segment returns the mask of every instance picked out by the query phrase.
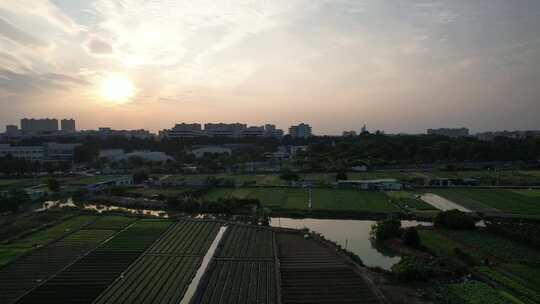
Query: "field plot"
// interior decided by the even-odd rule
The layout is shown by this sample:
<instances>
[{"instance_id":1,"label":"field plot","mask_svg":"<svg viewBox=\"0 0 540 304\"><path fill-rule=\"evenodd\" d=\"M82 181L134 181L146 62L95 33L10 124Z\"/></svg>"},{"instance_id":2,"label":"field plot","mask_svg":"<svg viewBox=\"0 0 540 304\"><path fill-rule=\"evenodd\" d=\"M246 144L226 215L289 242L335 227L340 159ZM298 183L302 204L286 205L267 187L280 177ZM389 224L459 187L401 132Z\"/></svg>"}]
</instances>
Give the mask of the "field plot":
<instances>
[{"instance_id":1,"label":"field plot","mask_svg":"<svg viewBox=\"0 0 540 304\"><path fill-rule=\"evenodd\" d=\"M276 288L276 282L275 261L273 241L273 230L254 226L236 225L229 225L212 262L206 272L206 276L202 281L195 295L195 303L276 303L277 299Z\"/></svg>"},{"instance_id":2,"label":"field plot","mask_svg":"<svg viewBox=\"0 0 540 304\"><path fill-rule=\"evenodd\" d=\"M195 302L214 304L229 303L233 304L238 303L276 303L276 290L274 264L274 260L266 261L244 261L218 260L213 262L210 270L209 282L204 291L198 294Z\"/></svg>"},{"instance_id":3,"label":"field plot","mask_svg":"<svg viewBox=\"0 0 540 304\"><path fill-rule=\"evenodd\" d=\"M201 262L202 257L166 256L146 255L141 258L119 279L104 292L94 303L98 304L109 303L119 304L124 303L179 303L187 289Z\"/></svg>"},{"instance_id":4,"label":"field plot","mask_svg":"<svg viewBox=\"0 0 540 304\"><path fill-rule=\"evenodd\" d=\"M137 219L133 218L124 216L101 216L98 220L93 223L84 229L93 229L114 230L120 230L132 223Z\"/></svg>"},{"instance_id":5,"label":"field plot","mask_svg":"<svg viewBox=\"0 0 540 304\"><path fill-rule=\"evenodd\" d=\"M106 239L113 235L116 231L108 230L80 230L58 241L18 259L0 270L0 303L9 303L24 293L55 274L71 263L75 262L77 258L93 249Z\"/></svg>"},{"instance_id":6,"label":"field plot","mask_svg":"<svg viewBox=\"0 0 540 304\"><path fill-rule=\"evenodd\" d=\"M50 228L35 232L26 237L5 245L0 245L0 266L6 264L23 254L45 245L57 239L90 223L96 220L97 217L93 216L76 216L58 224Z\"/></svg>"},{"instance_id":7,"label":"field plot","mask_svg":"<svg viewBox=\"0 0 540 304\"><path fill-rule=\"evenodd\" d=\"M510 239L501 237L482 230L466 231L446 231L445 229L444 233L454 240L462 244L476 249L481 252L495 256L503 261L527 264L537 264L540 260L540 252L532 249Z\"/></svg>"},{"instance_id":8,"label":"field plot","mask_svg":"<svg viewBox=\"0 0 540 304\"><path fill-rule=\"evenodd\" d=\"M222 240L222 249L217 254L218 257L236 258L273 258L273 234L271 230L263 228L252 227L236 225L231 225L228 229Z\"/></svg>"},{"instance_id":9,"label":"field plot","mask_svg":"<svg viewBox=\"0 0 540 304\"><path fill-rule=\"evenodd\" d=\"M411 192L403 191L388 191L384 193L395 203L401 207L406 209L420 211L432 211L437 209L431 205L417 198L417 194Z\"/></svg>"},{"instance_id":10,"label":"field plot","mask_svg":"<svg viewBox=\"0 0 540 304\"><path fill-rule=\"evenodd\" d=\"M303 303L380 303L378 298L360 275L353 270L350 265L345 264L335 253L312 240L306 240L299 234L277 233L277 237L281 267L282 291L283 304L292 303L298 304Z\"/></svg>"},{"instance_id":11,"label":"field plot","mask_svg":"<svg viewBox=\"0 0 540 304\"><path fill-rule=\"evenodd\" d=\"M196 221L187 220L189 221L181 221L177 223L167 231L160 241L155 244L149 249L149 253L158 254L194 255L204 255L215 238L220 227L220 224L216 222Z\"/></svg>"},{"instance_id":12,"label":"field plot","mask_svg":"<svg viewBox=\"0 0 540 304\"><path fill-rule=\"evenodd\" d=\"M473 282L449 284L440 289L437 298L437 303L466 303L489 304L502 304L515 303L507 298L492 287L484 283L472 281Z\"/></svg>"},{"instance_id":13,"label":"field plot","mask_svg":"<svg viewBox=\"0 0 540 304\"><path fill-rule=\"evenodd\" d=\"M540 215L540 197L525 195L514 190L500 189L434 189L432 192L448 199L465 207L474 211L486 212L495 211L518 214L529 214Z\"/></svg>"},{"instance_id":14,"label":"field plot","mask_svg":"<svg viewBox=\"0 0 540 304\"><path fill-rule=\"evenodd\" d=\"M102 292L132 263L139 257L141 253L153 243L169 226L172 222L164 221L154 221L140 220L86 256L57 275L45 284L40 286L21 299L18 303L91 303Z\"/></svg>"},{"instance_id":15,"label":"field plot","mask_svg":"<svg viewBox=\"0 0 540 304\"><path fill-rule=\"evenodd\" d=\"M187 220L178 222L168 229L152 247L147 251L119 278L102 293L94 303L179 303L201 264L203 257L217 234L220 224L216 222Z\"/></svg>"},{"instance_id":16,"label":"field plot","mask_svg":"<svg viewBox=\"0 0 540 304\"><path fill-rule=\"evenodd\" d=\"M353 211L371 212L378 213L399 212L399 209L390 202L388 197L384 193L369 191L345 190L319 189L313 189L313 209L326 210Z\"/></svg>"},{"instance_id":17,"label":"field plot","mask_svg":"<svg viewBox=\"0 0 540 304\"><path fill-rule=\"evenodd\" d=\"M216 201L220 199L231 198L242 198L258 199L265 207L289 209L308 209L308 190L304 189L284 188L217 188L212 190L202 197L205 200L212 201Z\"/></svg>"}]
</instances>

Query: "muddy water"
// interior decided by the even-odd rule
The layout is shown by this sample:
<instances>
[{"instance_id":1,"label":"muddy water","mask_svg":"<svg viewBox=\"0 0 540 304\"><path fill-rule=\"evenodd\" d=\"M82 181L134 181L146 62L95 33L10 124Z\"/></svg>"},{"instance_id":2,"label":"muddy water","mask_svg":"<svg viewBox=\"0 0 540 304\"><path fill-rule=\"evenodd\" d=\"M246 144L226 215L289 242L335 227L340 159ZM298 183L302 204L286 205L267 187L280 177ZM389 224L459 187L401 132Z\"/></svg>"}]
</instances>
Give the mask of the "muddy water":
<instances>
[{"instance_id":1,"label":"muddy water","mask_svg":"<svg viewBox=\"0 0 540 304\"><path fill-rule=\"evenodd\" d=\"M329 239L344 247L358 255L367 266L377 266L389 270L395 263L399 262L400 257L383 251L383 250L374 248L370 240L370 236L371 226L376 223L375 221L363 220L352 220L302 219L280 218L271 218L271 226L276 227L293 228L298 229L307 228L313 231L320 233ZM431 225L430 223L426 223L414 221L402 221L402 226L405 227L415 226L420 224L425 225Z\"/></svg>"},{"instance_id":2,"label":"muddy water","mask_svg":"<svg viewBox=\"0 0 540 304\"><path fill-rule=\"evenodd\" d=\"M431 193L427 193L420 196L420 199L429 204L440 210L444 211L456 209L463 212L472 212L472 211L443 197Z\"/></svg>"}]
</instances>

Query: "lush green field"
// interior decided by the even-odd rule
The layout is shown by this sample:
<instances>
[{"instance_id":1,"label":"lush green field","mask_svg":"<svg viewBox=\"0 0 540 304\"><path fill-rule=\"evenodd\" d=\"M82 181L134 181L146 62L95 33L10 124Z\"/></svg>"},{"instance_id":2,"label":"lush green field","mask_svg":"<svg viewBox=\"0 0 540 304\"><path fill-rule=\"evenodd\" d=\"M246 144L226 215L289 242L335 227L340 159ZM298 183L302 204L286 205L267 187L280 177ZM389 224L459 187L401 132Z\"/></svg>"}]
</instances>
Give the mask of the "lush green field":
<instances>
[{"instance_id":1,"label":"lush green field","mask_svg":"<svg viewBox=\"0 0 540 304\"><path fill-rule=\"evenodd\" d=\"M204 200L215 201L221 198L221 199L230 197L241 198L259 199L265 207L278 207L286 209L308 209L308 191L305 189L279 188L215 188L205 195L203 197Z\"/></svg>"},{"instance_id":2,"label":"lush green field","mask_svg":"<svg viewBox=\"0 0 540 304\"><path fill-rule=\"evenodd\" d=\"M156 195L162 195L166 197L171 196L179 196L185 193L191 189L188 188L139 188L135 189L130 189L128 193L139 194L145 197L150 197Z\"/></svg>"},{"instance_id":3,"label":"lush green field","mask_svg":"<svg viewBox=\"0 0 540 304\"><path fill-rule=\"evenodd\" d=\"M312 208L322 210L356 211L375 212L380 212L384 213L389 212L398 212L399 210L396 206L392 204L387 196L381 192L368 191L346 190L318 189L313 189L312 196Z\"/></svg>"},{"instance_id":4,"label":"lush green field","mask_svg":"<svg viewBox=\"0 0 540 304\"><path fill-rule=\"evenodd\" d=\"M65 183L69 185L84 186L93 184L117 179L126 177L128 176L120 175L100 175L98 176L79 177L69 178L71 179L65 181Z\"/></svg>"},{"instance_id":5,"label":"lush green field","mask_svg":"<svg viewBox=\"0 0 540 304\"><path fill-rule=\"evenodd\" d=\"M534 263L538 264L540 261L540 252L532 249L510 239L501 237L482 230L466 231L454 231L446 230L443 232L454 240L471 248L477 249L479 251L491 255L508 262L521 263Z\"/></svg>"},{"instance_id":6,"label":"lush green field","mask_svg":"<svg viewBox=\"0 0 540 304\"><path fill-rule=\"evenodd\" d=\"M389 202L389 198L385 194L381 192L346 190L322 189L312 189L312 210L350 211L373 212L387 213L388 212L397 212L400 210L396 206ZM275 208L305 210L309 210L309 190L302 188L217 188L212 190L202 198L206 200L216 200L229 197L259 199L265 207Z\"/></svg>"},{"instance_id":7,"label":"lush green field","mask_svg":"<svg viewBox=\"0 0 540 304\"><path fill-rule=\"evenodd\" d=\"M540 303L540 293L530 287L528 281L525 281L518 278L511 277L493 268L485 267L476 267L475 270L480 273L488 277L499 284L512 291L512 294L522 301L526 303Z\"/></svg>"},{"instance_id":8,"label":"lush green field","mask_svg":"<svg viewBox=\"0 0 540 304\"><path fill-rule=\"evenodd\" d=\"M496 290L485 283L472 281L474 282L459 283L449 284L440 289L436 299L436 303L444 304L453 303L487 304L506 304L513 303L504 294Z\"/></svg>"},{"instance_id":9,"label":"lush green field","mask_svg":"<svg viewBox=\"0 0 540 304\"><path fill-rule=\"evenodd\" d=\"M33 233L26 237L5 245L0 245L0 265L3 265L13 260L19 256L35 249L41 246L43 246L61 237L70 232L78 229L96 220L96 216L76 216L50 228Z\"/></svg>"},{"instance_id":10,"label":"lush green field","mask_svg":"<svg viewBox=\"0 0 540 304\"><path fill-rule=\"evenodd\" d=\"M470 254L476 262L479 262L486 256L481 253L468 249L467 247L460 243L443 235L437 231L433 230L421 229L419 233L421 240L422 245L423 245L436 255L440 257L448 257L454 259L456 259L455 249L458 248L462 251Z\"/></svg>"},{"instance_id":11,"label":"lush green field","mask_svg":"<svg viewBox=\"0 0 540 304\"><path fill-rule=\"evenodd\" d=\"M433 193L442 196L471 210L483 212L498 210L502 212L518 214L536 215L540 215L540 197L535 196L536 191L528 190L523 191L532 191L529 195L525 195L526 192L520 192L515 190L501 189L460 189L434 189L429 191Z\"/></svg>"},{"instance_id":12,"label":"lush green field","mask_svg":"<svg viewBox=\"0 0 540 304\"><path fill-rule=\"evenodd\" d=\"M438 209L427 203L421 200L416 198L416 194L411 192L403 191L389 191L385 192L388 197L392 199L394 203L395 203L402 208L407 209L413 211L434 211Z\"/></svg>"}]
</instances>

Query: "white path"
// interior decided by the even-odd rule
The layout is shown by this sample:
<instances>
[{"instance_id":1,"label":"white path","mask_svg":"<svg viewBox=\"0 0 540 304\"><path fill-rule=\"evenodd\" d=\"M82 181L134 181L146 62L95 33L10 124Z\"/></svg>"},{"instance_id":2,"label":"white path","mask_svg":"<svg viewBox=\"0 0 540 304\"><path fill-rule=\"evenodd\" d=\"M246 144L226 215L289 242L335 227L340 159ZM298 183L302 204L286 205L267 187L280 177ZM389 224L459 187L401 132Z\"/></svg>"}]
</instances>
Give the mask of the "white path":
<instances>
[{"instance_id":1,"label":"white path","mask_svg":"<svg viewBox=\"0 0 540 304\"><path fill-rule=\"evenodd\" d=\"M456 209L463 212L472 212L472 211L441 196L430 193L428 193L421 195L420 199L440 210L444 211Z\"/></svg>"},{"instance_id":2,"label":"white path","mask_svg":"<svg viewBox=\"0 0 540 304\"><path fill-rule=\"evenodd\" d=\"M228 226L222 226L218 232L215 238L204 257L202 262L195 276L191 282L189 286L180 303L181 304L186 304L190 303L198 288L200 281L211 261L224 234Z\"/></svg>"}]
</instances>

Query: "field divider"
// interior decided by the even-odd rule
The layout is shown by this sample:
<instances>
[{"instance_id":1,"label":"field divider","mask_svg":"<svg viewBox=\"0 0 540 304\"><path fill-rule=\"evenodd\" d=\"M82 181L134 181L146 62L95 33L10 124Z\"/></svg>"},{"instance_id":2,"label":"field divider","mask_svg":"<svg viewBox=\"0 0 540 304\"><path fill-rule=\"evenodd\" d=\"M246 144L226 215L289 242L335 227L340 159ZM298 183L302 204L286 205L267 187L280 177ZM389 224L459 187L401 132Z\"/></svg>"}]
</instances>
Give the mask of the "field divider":
<instances>
[{"instance_id":1,"label":"field divider","mask_svg":"<svg viewBox=\"0 0 540 304\"><path fill-rule=\"evenodd\" d=\"M190 284L179 304L186 304L193 303L196 297L195 296L200 284L205 278L207 268L209 267L219 247L219 245L224 235L229 226L221 226L214 240L210 246L202 261L200 266Z\"/></svg>"},{"instance_id":2,"label":"field divider","mask_svg":"<svg viewBox=\"0 0 540 304\"><path fill-rule=\"evenodd\" d=\"M281 268L280 270L281 265L279 257L278 247L276 237L276 233L272 232L273 251L274 257L274 268L275 268L274 272L276 283L276 296L277 304L282 304L281 277Z\"/></svg>"},{"instance_id":3,"label":"field divider","mask_svg":"<svg viewBox=\"0 0 540 304\"><path fill-rule=\"evenodd\" d=\"M39 287L45 284L50 281L59 274L67 269L90 254L103 245L108 242L122 232L128 229L135 224L139 220L136 220L131 223L125 227L118 231L117 231L112 235L85 253L79 256L74 260L55 273L51 275L47 278L43 280L38 284L21 295L12 301L11 303L16 303L26 296L28 295ZM76 230L77 231L84 230L83 228ZM87 224L90 225L91 223Z\"/></svg>"}]
</instances>

